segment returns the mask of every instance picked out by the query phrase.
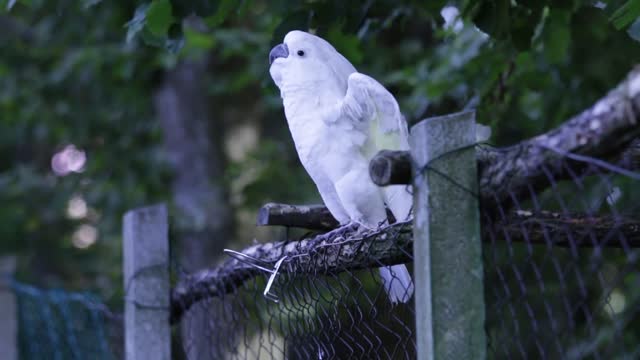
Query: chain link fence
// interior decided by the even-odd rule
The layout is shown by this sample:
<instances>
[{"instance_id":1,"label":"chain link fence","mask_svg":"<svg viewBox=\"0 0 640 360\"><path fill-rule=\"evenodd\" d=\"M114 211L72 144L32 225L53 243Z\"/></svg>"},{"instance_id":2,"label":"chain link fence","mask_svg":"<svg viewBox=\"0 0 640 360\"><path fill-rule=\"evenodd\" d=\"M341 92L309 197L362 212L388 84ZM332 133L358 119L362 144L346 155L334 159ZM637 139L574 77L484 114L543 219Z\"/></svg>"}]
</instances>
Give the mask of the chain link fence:
<instances>
[{"instance_id":1,"label":"chain link fence","mask_svg":"<svg viewBox=\"0 0 640 360\"><path fill-rule=\"evenodd\" d=\"M533 189L525 193L510 193L507 199L499 203L495 214L483 214L485 283L487 314L486 330L489 338L490 357L497 359L526 358L563 359L635 359L640 357L640 245L640 173L627 170L636 167L628 158L615 163L591 158L577 158L569 154L558 168L544 168L545 178L539 186L539 191ZM561 171L569 177L560 181L553 175Z\"/></svg>"},{"instance_id":2,"label":"chain link fence","mask_svg":"<svg viewBox=\"0 0 640 360\"><path fill-rule=\"evenodd\" d=\"M395 260L386 256L393 251L395 257L411 261L411 224L400 224L389 228L384 232L371 232L355 236L349 231L338 231L308 239L295 239L272 245L258 246L243 252L250 255L240 259L232 258L214 272L207 274L183 292L183 296L175 298L175 310L182 313L185 308L190 308L181 319L182 335L179 340L183 355L191 359L327 359L332 358L415 359L414 302L392 304L388 299L377 268L387 264L377 259ZM382 234L403 239L398 242L379 240ZM276 264L280 259L284 259L276 272L270 273ZM201 302L193 303L198 297L205 297ZM194 317L207 317L204 322ZM198 341L206 338L204 346ZM255 267L264 266L264 271Z\"/></svg>"},{"instance_id":3,"label":"chain link fence","mask_svg":"<svg viewBox=\"0 0 640 360\"><path fill-rule=\"evenodd\" d=\"M632 164L589 159L582 163L567 158L562 165L570 178L555 180L556 169L542 169L549 175L545 183L528 192L512 193L494 207L484 208L481 213L488 354L489 359L537 358L552 359L631 359L640 357L640 249L640 173L628 171ZM393 305L387 298L376 268L400 261L412 266L410 224L399 224L368 234L338 233L257 246L245 251L247 258L232 258L213 272L198 275L207 278L175 300L184 301L180 314L192 304L199 311L187 311L181 318L182 332L178 339L180 352L188 359L410 359L416 358L414 296L409 303ZM207 316L200 328L184 326L192 316ZM274 265L283 258L283 262L264 297ZM198 346L198 339L204 339L207 346Z\"/></svg>"}]
</instances>

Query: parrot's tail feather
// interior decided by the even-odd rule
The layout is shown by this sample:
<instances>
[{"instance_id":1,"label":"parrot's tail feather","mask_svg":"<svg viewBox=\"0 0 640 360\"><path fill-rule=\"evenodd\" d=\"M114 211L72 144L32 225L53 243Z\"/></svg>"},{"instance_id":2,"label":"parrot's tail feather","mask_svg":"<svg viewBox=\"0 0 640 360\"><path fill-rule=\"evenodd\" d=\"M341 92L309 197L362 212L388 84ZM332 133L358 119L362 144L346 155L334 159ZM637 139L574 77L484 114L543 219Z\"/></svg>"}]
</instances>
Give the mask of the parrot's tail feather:
<instances>
[{"instance_id":1,"label":"parrot's tail feather","mask_svg":"<svg viewBox=\"0 0 640 360\"><path fill-rule=\"evenodd\" d=\"M399 302L406 303L411 299L414 291L414 286L408 270L405 265L395 265L390 267L383 267L379 268L380 275L382 279L385 290L392 304L395 304Z\"/></svg>"},{"instance_id":2,"label":"parrot's tail feather","mask_svg":"<svg viewBox=\"0 0 640 360\"><path fill-rule=\"evenodd\" d=\"M409 220L413 202L413 197L408 186L404 185L394 185L383 188L385 202L395 217L397 222L403 222Z\"/></svg>"}]
</instances>

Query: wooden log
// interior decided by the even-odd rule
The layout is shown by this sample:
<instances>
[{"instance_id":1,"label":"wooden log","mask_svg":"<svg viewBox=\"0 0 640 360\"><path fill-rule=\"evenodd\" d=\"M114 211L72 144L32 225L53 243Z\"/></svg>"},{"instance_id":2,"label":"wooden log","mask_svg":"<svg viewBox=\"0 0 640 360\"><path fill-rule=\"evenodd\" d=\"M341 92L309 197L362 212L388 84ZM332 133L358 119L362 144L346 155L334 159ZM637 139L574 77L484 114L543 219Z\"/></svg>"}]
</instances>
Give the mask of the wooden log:
<instances>
[{"instance_id":1,"label":"wooden log","mask_svg":"<svg viewBox=\"0 0 640 360\"><path fill-rule=\"evenodd\" d=\"M640 247L640 216L629 217L596 216L581 214L567 214L556 212L519 210L510 212L505 218L501 219L490 225L485 225L484 241L488 242L505 239L509 241L569 247L609 247L632 248Z\"/></svg>"},{"instance_id":2,"label":"wooden log","mask_svg":"<svg viewBox=\"0 0 640 360\"><path fill-rule=\"evenodd\" d=\"M338 221L334 218L326 207L322 205L293 205L273 203L267 203L259 211L257 218L257 226L282 226L295 227L316 230L329 230L337 228L339 225Z\"/></svg>"},{"instance_id":3,"label":"wooden log","mask_svg":"<svg viewBox=\"0 0 640 360\"><path fill-rule=\"evenodd\" d=\"M397 184L410 184L412 179L411 158L409 151L400 151L382 150L370 161L369 168L370 176L376 185L385 186Z\"/></svg>"},{"instance_id":4,"label":"wooden log","mask_svg":"<svg viewBox=\"0 0 640 360\"><path fill-rule=\"evenodd\" d=\"M356 233L350 229L342 232L336 231L297 241L279 242L254 245L241 252L269 264L274 264L283 257L288 256L278 271L282 273L309 274L330 274L350 270L364 269L410 262L412 250L412 227L410 223L398 223L379 230L366 233ZM184 278L172 289L171 312L171 319L174 323L196 302L207 297L218 296L232 292L248 280L265 273L255 267L232 258L217 267L200 271Z\"/></svg>"},{"instance_id":5,"label":"wooden log","mask_svg":"<svg viewBox=\"0 0 640 360\"><path fill-rule=\"evenodd\" d=\"M267 203L259 210L256 222L258 226L278 226L293 227L321 231L327 231L335 229L340 226L339 222L333 217L328 208L321 204L305 205L294 205L274 203ZM386 211L389 224L394 223L397 221L392 213L387 207Z\"/></svg>"}]
</instances>

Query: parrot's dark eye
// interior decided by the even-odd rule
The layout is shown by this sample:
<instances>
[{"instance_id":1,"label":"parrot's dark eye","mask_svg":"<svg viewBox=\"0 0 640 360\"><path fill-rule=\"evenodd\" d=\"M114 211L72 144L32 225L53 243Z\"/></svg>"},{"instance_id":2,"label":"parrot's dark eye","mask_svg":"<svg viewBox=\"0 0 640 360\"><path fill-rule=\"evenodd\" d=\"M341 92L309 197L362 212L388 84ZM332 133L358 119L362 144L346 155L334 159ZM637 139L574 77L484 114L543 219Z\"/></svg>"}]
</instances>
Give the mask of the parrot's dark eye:
<instances>
[{"instance_id":1,"label":"parrot's dark eye","mask_svg":"<svg viewBox=\"0 0 640 360\"><path fill-rule=\"evenodd\" d=\"M297 53L297 55L302 57L303 55L304 57L305 53L303 50L298 50Z\"/></svg>"}]
</instances>

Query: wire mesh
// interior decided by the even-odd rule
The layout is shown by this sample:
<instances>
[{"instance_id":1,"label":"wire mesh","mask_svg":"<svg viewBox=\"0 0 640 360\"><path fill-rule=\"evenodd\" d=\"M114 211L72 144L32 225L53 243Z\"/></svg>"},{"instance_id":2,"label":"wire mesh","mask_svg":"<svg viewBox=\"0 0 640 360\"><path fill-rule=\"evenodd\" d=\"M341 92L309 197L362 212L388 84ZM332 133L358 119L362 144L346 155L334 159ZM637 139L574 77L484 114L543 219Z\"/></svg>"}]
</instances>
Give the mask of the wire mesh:
<instances>
[{"instance_id":1,"label":"wire mesh","mask_svg":"<svg viewBox=\"0 0 640 360\"><path fill-rule=\"evenodd\" d=\"M13 280L11 287L16 297L18 308L18 340L19 358L26 360L53 359L92 359L101 360L120 359L124 358L123 349L123 330L122 317L109 311L107 307L94 295L87 293L68 292L61 290L45 290L22 283Z\"/></svg>"},{"instance_id":2,"label":"wire mesh","mask_svg":"<svg viewBox=\"0 0 640 360\"><path fill-rule=\"evenodd\" d=\"M189 292L216 293L217 297L206 297L192 306L180 319L179 349L182 356L191 359L328 359L332 358L399 359L415 359L414 308L413 296L408 302L393 304L387 296L377 268L389 264L378 260L411 262L410 246L411 230L409 223L392 225L384 230L358 234L351 231L339 231L309 239L288 241L249 252L263 259L283 260L278 272L274 274L252 268L253 264L247 264L231 258L206 282L201 281ZM263 295L272 275L274 279L269 291L271 299ZM193 299L181 297L184 302L176 306L190 304ZM379 238L383 234L390 237L386 241Z\"/></svg>"},{"instance_id":3,"label":"wire mesh","mask_svg":"<svg viewBox=\"0 0 640 360\"><path fill-rule=\"evenodd\" d=\"M483 200L481 214L482 226L487 346L489 359L583 359L631 359L640 357L640 272L638 264L640 252L640 175L628 159L616 162L563 153L563 163L541 168L544 175L522 189L501 189L496 202ZM217 269L181 279L190 286L173 293L174 320L180 324L176 337L177 356L190 359L410 359L416 358L414 298L405 304L392 304L386 296L376 268L398 262L412 266L411 225L405 223L368 233L341 232L270 244L257 245L244 252L265 260L268 267L283 259L269 292L278 298L277 302L262 295L273 274L232 258Z\"/></svg>"},{"instance_id":4,"label":"wire mesh","mask_svg":"<svg viewBox=\"0 0 640 360\"><path fill-rule=\"evenodd\" d=\"M483 212L485 288L489 358L502 359L540 358L545 359L634 359L640 357L640 268L638 262L640 239L640 173L627 170L636 167L627 160L612 162L564 153L560 167L543 167L544 178L524 192L509 192L506 200L498 202L493 212Z\"/></svg>"}]
</instances>

